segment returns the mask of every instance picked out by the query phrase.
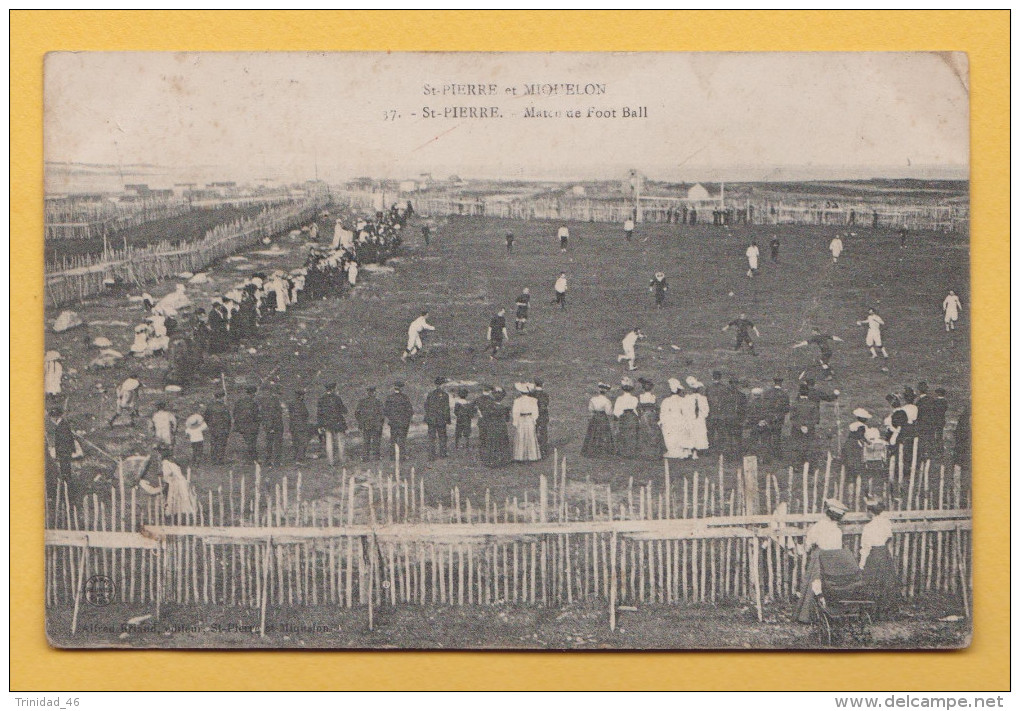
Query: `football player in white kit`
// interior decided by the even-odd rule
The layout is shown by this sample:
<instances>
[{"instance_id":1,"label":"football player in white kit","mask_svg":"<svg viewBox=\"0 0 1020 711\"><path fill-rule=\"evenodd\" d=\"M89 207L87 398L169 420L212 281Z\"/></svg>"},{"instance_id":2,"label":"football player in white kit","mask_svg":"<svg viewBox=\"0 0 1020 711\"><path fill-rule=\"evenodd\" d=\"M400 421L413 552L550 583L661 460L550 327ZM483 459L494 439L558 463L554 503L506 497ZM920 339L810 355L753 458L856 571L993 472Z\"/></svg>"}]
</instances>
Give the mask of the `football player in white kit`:
<instances>
[{"instance_id":1,"label":"football player in white kit","mask_svg":"<svg viewBox=\"0 0 1020 711\"><path fill-rule=\"evenodd\" d=\"M944 312L944 322L946 333L955 329L956 323L959 317L959 313L962 308L962 304L958 296L953 290L949 290L947 297L943 300L942 308Z\"/></svg>"},{"instance_id":2,"label":"football player in white kit","mask_svg":"<svg viewBox=\"0 0 1020 711\"><path fill-rule=\"evenodd\" d=\"M637 369L635 364L636 358L635 346L638 340L645 337L639 328L634 328L623 338L622 342L623 354L617 356L617 362L628 361L628 370L632 371Z\"/></svg>"},{"instance_id":3,"label":"football player in white kit","mask_svg":"<svg viewBox=\"0 0 1020 711\"><path fill-rule=\"evenodd\" d=\"M835 265L843 250L843 243L841 237L837 234L832 240L829 245L829 250L832 255L832 260Z\"/></svg>"},{"instance_id":4,"label":"football player in white kit","mask_svg":"<svg viewBox=\"0 0 1020 711\"><path fill-rule=\"evenodd\" d=\"M760 252L756 241L753 239L750 245L745 252L748 262L748 267L747 276L750 278L756 274L758 270L758 261Z\"/></svg>"},{"instance_id":5,"label":"football player in white kit","mask_svg":"<svg viewBox=\"0 0 1020 711\"><path fill-rule=\"evenodd\" d=\"M421 333L426 330L431 331L436 330L433 326L427 323L427 318L429 314L428 310L423 310L420 316L411 323L408 329L408 337L406 349L401 356L402 361L406 361L408 357L416 355L423 347Z\"/></svg>"},{"instance_id":6,"label":"football player in white kit","mask_svg":"<svg viewBox=\"0 0 1020 711\"><path fill-rule=\"evenodd\" d=\"M872 359L877 357L876 348L881 350L883 358L889 358L888 354L883 344L882 340L881 329L886 324L873 308L869 308L868 315L864 320L860 320L855 323L859 326L867 326L866 343L871 353Z\"/></svg>"}]
</instances>

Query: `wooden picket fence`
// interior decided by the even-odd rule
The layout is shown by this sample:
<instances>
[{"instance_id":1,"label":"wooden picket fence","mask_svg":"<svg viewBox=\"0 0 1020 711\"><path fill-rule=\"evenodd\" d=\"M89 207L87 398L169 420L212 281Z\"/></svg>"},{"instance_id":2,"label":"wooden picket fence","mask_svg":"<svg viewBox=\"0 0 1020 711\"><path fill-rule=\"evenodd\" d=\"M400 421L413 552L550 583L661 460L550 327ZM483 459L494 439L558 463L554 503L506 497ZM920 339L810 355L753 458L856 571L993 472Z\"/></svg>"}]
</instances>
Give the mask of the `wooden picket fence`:
<instances>
[{"instance_id":1,"label":"wooden picket fence","mask_svg":"<svg viewBox=\"0 0 1020 711\"><path fill-rule=\"evenodd\" d=\"M222 605L258 609L263 632L268 608L323 605L368 608L369 620L379 606L515 604L553 606L597 600L608 604L613 627L618 605L705 603L751 601L761 620L763 604L792 599L803 587L805 557L796 549L808 525L820 518L823 499L837 495L853 509L844 519L844 545L856 551L863 522L862 497L870 491L892 496L893 551L906 597L935 593L959 594L969 615L970 515L967 488L959 470L933 469L931 462L889 466L888 474L865 481L833 469L831 456L823 469L789 469L784 483L773 473L744 486L741 471L735 486L726 486L722 458L717 472L671 478L668 466L659 481L627 482L626 487L568 479L567 457L554 456L551 475L539 474L537 491L495 502L489 491L474 503L454 486L447 502L427 501L425 477L401 472L399 457L392 472L338 470L336 496L309 501L302 497L302 475L267 477L256 465L254 477L230 475L229 483L198 495L196 514L165 516L162 496L149 496L119 480L107 497L94 494L72 503L64 490L47 507L45 594L48 607L73 607L75 626L86 580L98 575L112 580L116 602L155 605L157 618L166 605Z\"/></svg>"},{"instance_id":2,"label":"wooden picket fence","mask_svg":"<svg viewBox=\"0 0 1020 711\"><path fill-rule=\"evenodd\" d=\"M923 204L848 203L836 208L759 200L727 199L689 200L685 198L660 196L642 196L639 221L646 223L680 221L679 210L696 211L698 224L712 224L712 211L722 209L733 210L731 217L748 224L761 225L793 224L838 226L850 229L864 229L872 227L877 213L877 226L884 229L906 228L916 230L966 232L969 227L969 208L965 205ZM417 213L427 217L450 216L481 216L525 220L530 219L620 223L632 216L635 208L633 199L609 199L566 197L528 197L509 199L487 199L483 196L471 196L415 194L409 196Z\"/></svg>"},{"instance_id":3,"label":"wooden picket fence","mask_svg":"<svg viewBox=\"0 0 1020 711\"><path fill-rule=\"evenodd\" d=\"M47 270L45 287L47 298L52 306L63 306L102 293L105 288L104 281L110 277L119 278L125 283L140 286L174 277L183 272L195 272L218 260L266 237L271 237L301 225L312 219L326 203L326 198L316 198L266 209L253 217L218 226L208 231L202 240L180 247L166 242L140 249L130 248L125 251L113 250L104 256L78 257L81 261L71 268L59 270Z\"/></svg>"}]
</instances>

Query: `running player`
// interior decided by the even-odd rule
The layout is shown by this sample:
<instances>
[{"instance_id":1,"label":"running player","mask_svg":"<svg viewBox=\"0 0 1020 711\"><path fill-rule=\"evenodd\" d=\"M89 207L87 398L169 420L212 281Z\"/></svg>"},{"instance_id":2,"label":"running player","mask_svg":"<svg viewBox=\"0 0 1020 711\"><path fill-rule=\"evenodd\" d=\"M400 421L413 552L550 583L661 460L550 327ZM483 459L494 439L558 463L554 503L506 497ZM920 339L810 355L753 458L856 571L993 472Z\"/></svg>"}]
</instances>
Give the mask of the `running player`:
<instances>
[{"instance_id":1,"label":"running player","mask_svg":"<svg viewBox=\"0 0 1020 711\"><path fill-rule=\"evenodd\" d=\"M870 351L872 359L877 358L876 348L881 350L883 358L889 358L888 354L883 344L881 330L885 323L873 308L869 308L868 315L865 319L855 322L859 326L867 326L866 343Z\"/></svg>"},{"instance_id":2,"label":"running player","mask_svg":"<svg viewBox=\"0 0 1020 711\"><path fill-rule=\"evenodd\" d=\"M422 310L421 315L411 323L408 329L408 337L406 349L401 356L402 361L406 361L408 357L412 357L421 351L423 347L421 336L423 331L434 331L435 329L432 325L428 324L427 319L429 314L429 310Z\"/></svg>"},{"instance_id":3,"label":"running player","mask_svg":"<svg viewBox=\"0 0 1020 711\"><path fill-rule=\"evenodd\" d=\"M636 370L635 362L636 358L635 348L638 340L645 337L639 328L635 328L626 334L622 341L623 354L617 356L617 362L628 361L628 371Z\"/></svg>"},{"instance_id":4,"label":"running player","mask_svg":"<svg viewBox=\"0 0 1020 711\"><path fill-rule=\"evenodd\" d=\"M958 296L953 290L950 290L942 305L944 313L944 322L946 333L955 329L960 310L962 310L962 304Z\"/></svg>"},{"instance_id":5,"label":"running player","mask_svg":"<svg viewBox=\"0 0 1020 711\"><path fill-rule=\"evenodd\" d=\"M724 332L728 331L731 327L736 329L736 339L734 347L734 351L740 351L743 345L747 345L751 354L755 356L757 355L754 348L754 344L750 336L751 330L759 339L761 335L754 323L747 319L746 314L741 313L738 319L733 320L721 330Z\"/></svg>"},{"instance_id":6,"label":"running player","mask_svg":"<svg viewBox=\"0 0 1020 711\"><path fill-rule=\"evenodd\" d=\"M833 376L830 364L833 352L831 343L844 341L840 337L824 333L817 327L813 327L811 337L794 345L794 349L813 344L817 346L819 350L818 362L822 369L825 380L831 381Z\"/></svg>"}]
</instances>

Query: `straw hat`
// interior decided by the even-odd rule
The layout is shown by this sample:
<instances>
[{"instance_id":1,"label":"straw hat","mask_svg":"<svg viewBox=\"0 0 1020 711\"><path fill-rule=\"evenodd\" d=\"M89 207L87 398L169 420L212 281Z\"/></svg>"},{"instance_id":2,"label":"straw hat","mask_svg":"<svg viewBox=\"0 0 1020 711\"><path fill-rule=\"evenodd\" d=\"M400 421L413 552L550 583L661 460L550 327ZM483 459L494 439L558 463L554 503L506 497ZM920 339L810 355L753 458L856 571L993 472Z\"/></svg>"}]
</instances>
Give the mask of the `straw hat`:
<instances>
[{"instance_id":1,"label":"straw hat","mask_svg":"<svg viewBox=\"0 0 1020 711\"><path fill-rule=\"evenodd\" d=\"M683 385L678 379L674 378L670 378L668 381L669 388L674 394L684 389Z\"/></svg>"},{"instance_id":2,"label":"straw hat","mask_svg":"<svg viewBox=\"0 0 1020 711\"><path fill-rule=\"evenodd\" d=\"M848 507L838 499L834 498L829 498L824 501L825 507L833 512L841 515L847 513Z\"/></svg>"},{"instance_id":3,"label":"straw hat","mask_svg":"<svg viewBox=\"0 0 1020 711\"><path fill-rule=\"evenodd\" d=\"M44 358L44 362L50 362L59 360L63 357L61 355L58 351L52 350L46 352Z\"/></svg>"},{"instance_id":4,"label":"straw hat","mask_svg":"<svg viewBox=\"0 0 1020 711\"><path fill-rule=\"evenodd\" d=\"M863 408L855 408L852 413L855 417L859 418L870 419L872 416L870 412Z\"/></svg>"}]
</instances>

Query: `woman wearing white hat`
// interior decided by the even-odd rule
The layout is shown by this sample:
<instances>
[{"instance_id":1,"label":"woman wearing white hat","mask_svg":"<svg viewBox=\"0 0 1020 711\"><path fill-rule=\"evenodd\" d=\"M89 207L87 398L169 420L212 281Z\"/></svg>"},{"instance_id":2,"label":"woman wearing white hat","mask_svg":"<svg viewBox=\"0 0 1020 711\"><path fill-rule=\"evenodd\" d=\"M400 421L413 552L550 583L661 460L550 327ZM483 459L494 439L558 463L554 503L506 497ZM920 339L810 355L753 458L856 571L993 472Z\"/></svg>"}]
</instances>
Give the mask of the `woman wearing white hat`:
<instances>
[{"instance_id":1,"label":"woman wearing white hat","mask_svg":"<svg viewBox=\"0 0 1020 711\"><path fill-rule=\"evenodd\" d=\"M519 394L512 407L512 423L515 429L513 456L514 461L526 462L540 460L540 454L536 431L538 412L538 401L532 395L533 386L529 383L516 383L515 388Z\"/></svg>"},{"instance_id":2,"label":"woman wearing white hat","mask_svg":"<svg viewBox=\"0 0 1020 711\"><path fill-rule=\"evenodd\" d=\"M821 574L822 559L824 556L826 571L831 574L855 576L859 574L859 568L851 553L843 548L843 533L839 524L848 510L842 502L834 498L824 500L824 516L806 531L804 543L804 552L807 557L804 579L805 585L796 613L796 620L803 623L812 623L818 599L822 597Z\"/></svg>"},{"instance_id":3,"label":"woman wearing white hat","mask_svg":"<svg viewBox=\"0 0 1020 711\"><path fill-rule=\"evenodd\" d=\"M698 451L706 451L710 448L707 432L707 418L709 414L709 404L704 392L704 384L692 377L688 380L688 385L692 390L684 400L688 410L690 445L693 458L698 459Z\"/></svg>"},{"instance_id":4,"label":"woman wearing white hat","mask_svg":"<svg viewBox=\"0 0 1020 711\"><path fill-rule=\"evenodd\" d=\"M54 396L62 393L62 385L63 367L61 361L61 355L58 351L52 350L46 352L44 359L45 364L44 377L44 388L45 394Z\"/></svg>"},{"instance_id":5,"label":"woman wearing white hat","mask_svg":"<svg viewBox=\"0 0 1020 711\"><path fill-rule=\"evenodd\" d=\"M880 462L885 460L886 454L886 444L879 429L869 424L872 417L871 413L864 408L856 408L852 414L856 419L849 426L846 448L844 455L851 470L855 473L860 473L866 470L870 462Z\"/></svg>"},{"instance_id":6,"label":"woman wearing white hat","mask_svg":"<svg viewBox=\"0 0 1020 711\"><path fill-rule=\"evenodd\" d=\"M684 459L690 457L690 450L686 448L687 438L687 428L685 424L683 386L677 378L669 378L668 383L672 394L662 401L659 416L659 422L665 446L664 458L671 459Z\"/></svg>"}]
</instances>

